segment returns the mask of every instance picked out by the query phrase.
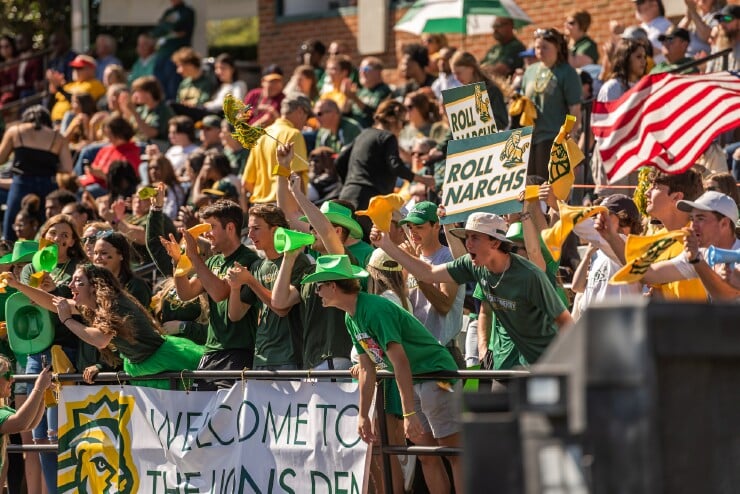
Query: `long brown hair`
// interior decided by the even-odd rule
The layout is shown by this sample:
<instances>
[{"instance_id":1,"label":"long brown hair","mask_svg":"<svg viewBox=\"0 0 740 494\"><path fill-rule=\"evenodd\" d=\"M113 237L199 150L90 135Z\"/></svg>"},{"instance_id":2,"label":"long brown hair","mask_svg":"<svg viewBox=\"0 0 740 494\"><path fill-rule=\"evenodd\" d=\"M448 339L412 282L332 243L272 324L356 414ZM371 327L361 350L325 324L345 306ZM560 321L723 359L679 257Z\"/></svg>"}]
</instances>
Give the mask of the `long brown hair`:
<instances>
[{"instance_id":1,"label":"long brown hair","mask_svg":"<svg viewBox=\"0 0 740 494\"><path fill-rule=\"evenodd\" d=\"M82 306L78 306L83 318L91 325L106 334L120 337L135 344L134 318L130 316L132 311L139 310L143 313L150 323L158 332L162 333L161 327L148 310L143 307L136 299L123 289L117 278L107 269L87 263L78 267L85 275L94 288L97 306L93 309ZM101 350L101 356L106 363L117 364L120 360L114 351L112 344Z\"/></svg>"},{"instance_id":2,"label":"long brown hair","mask_svg":"<svg viewBox=\"0 0 740 494\"><path fill-rule=\"evenodd\" d=\"M83 248L73 219L70 215L64 214L57 214L49 219L43 227L40 233L40 238L44 238L51 227L60 224L65 224L69 226L72 232L73 245L68 248L68 258L80 261L88 259Z\"/></svg>"}]
</instances>

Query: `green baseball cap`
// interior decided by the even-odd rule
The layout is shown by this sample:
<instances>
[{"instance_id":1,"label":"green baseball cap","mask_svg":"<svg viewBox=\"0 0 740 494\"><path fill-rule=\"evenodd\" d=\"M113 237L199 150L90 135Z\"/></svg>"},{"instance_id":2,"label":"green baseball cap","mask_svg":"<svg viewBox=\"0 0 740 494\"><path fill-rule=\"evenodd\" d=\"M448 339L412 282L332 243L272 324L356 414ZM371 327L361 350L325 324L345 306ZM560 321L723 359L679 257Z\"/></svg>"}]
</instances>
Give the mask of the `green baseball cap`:
<instances>
[{"instance_id":1,"label":"green baseball cap","mask_svg":"<svg viewBox=\"0 0 740 494\"><path fill-rule=\"evenodd\" d=\"M8 339L11 349L16 353L25 355L38 353L50 347L53 342L55 334L50 312L32 303L25 294L18 292L9 297L6 302L6 321L8 332Z\"/></svg>"},{"instance_id":2,"label":"green baseball cap","mask_svg":"<svg viewBox=\"0 0 740 494\"><path fill-rule=\"evenodd\" d=\"M304 284L345 279L354 279L367 278L370 273L359 267L351 264L348 255L326 255L318 257L316 261L316 268L315 272L305 277L301 283Z\"/></svg>"},{"instance_id":3,"label":"green baseball cap","mask_svg":"<svg viewBox=\"0 0 740 494\"><path fill-rule=\"evenodd\" d=\"M437 213L438 206L434 203L429 201L423 201L416 204L413 208L399 224L403 225L404 224L412 223L416 225L420 225L428 222L435 223L440 222Z\"/></svg>"},{"instance_id":4,"label":"green baseball cap","mask_svg":"<svg viewBox=\"0 0 740 494\"><path fill-rule=\"evenodd\" d=\"M31 262L34 255L39 249L39 244L37 241L27 240L19 240L15 242L12 253L7 254L0 258L0 264L10 264Z\"/></svg>"},{"instance_id":5,"label":"green baseball cap","mask_svg":"<svg viewBox=\"0 0 740 494\"><path fill-rule=\"evenodd\" d=\"M338 203L331 201L326 201L321 205L320 210L332 224L338 225L348 229L351 237L358 239L363 238L363 231L361 226L356 220L352 218L352 211L348 208ZM307 223L308 219L305 215L298 219Z\"/></svg>"}]
</instances>

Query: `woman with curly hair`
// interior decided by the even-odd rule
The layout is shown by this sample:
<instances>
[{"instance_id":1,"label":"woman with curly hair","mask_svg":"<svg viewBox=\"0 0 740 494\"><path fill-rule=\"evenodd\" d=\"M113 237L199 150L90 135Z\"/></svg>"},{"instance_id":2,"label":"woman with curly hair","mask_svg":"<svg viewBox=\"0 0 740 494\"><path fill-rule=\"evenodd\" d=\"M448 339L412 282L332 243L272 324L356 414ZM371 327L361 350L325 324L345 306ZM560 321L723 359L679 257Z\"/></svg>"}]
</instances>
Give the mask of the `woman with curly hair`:
<instances>
[{"instance_id":1,"label":"woman with curly hair","mask_svg":"<svg viewBox=\"0 0 740 494\"><path fill-rule=\"evenodd\" d=\"M163 335L160 326L149 312L142 305L123 289L117 278L107 269L84 263L76 269L69 284L72 294L71 299L42 292L36 296L37 300L44 301L41 305L57 313L63 324L81 339L100 349L104 361L113 363L118 359L122 360L124 372L137 377L170 371L195 370L203 352L202 347L184 338ZM168 380L134 380L137 385L166 389L170 387ZM84 374L85 382L92 383L97 372L96 368L87 368ZM9 285L17 283L9 280Z\"/></svg>"}]
</instances>

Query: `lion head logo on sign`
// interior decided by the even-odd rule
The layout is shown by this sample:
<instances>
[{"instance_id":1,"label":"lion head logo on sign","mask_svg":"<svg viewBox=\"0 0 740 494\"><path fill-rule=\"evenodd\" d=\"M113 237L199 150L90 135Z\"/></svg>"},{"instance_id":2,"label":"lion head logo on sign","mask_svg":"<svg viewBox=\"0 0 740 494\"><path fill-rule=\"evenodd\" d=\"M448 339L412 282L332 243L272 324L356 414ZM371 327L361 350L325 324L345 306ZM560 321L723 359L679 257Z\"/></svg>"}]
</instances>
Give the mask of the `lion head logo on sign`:
<instances>
[{"instance_id":1,"label":"lion head logo on sign","mask_svg":"<svg viewBox=\"0 0 740 494\"><path fill-rule=\"evenodd\" d=\"M502 167L509 168L524 164L523 157L525 152L531 144L527 142L520 146L522 130L514 130L508 138L502 151L499 157L502 162Z\"/></svg>"},{"instance_id":2,"label":"lion head logo on sign","mask_svg":"<svg viewBox=\"0 0 740 494\"><path fill-rule=\"evenodd\" d=\"M82 401L66 403L67 422L60 427L58 463L58 492L63 493L87 494L128 493L137 493L139 478L132 457L129 426L135 398L113 392L106 387L98 393Z\"/></svg>"}]
</instances>

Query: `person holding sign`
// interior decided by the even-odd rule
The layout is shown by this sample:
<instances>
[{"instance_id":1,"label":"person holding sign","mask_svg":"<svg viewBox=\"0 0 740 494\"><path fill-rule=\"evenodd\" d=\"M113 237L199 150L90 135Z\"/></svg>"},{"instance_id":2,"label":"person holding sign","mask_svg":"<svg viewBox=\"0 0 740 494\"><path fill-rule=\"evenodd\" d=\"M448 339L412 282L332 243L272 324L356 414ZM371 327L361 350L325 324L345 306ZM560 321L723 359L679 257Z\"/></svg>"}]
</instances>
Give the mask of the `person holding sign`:
<instances>
[{"instance_id":1,"label":"person holding sign","mask_svg":"<svg viewBox=\"0 0 740 494\"><path fill-rule=\"evenodd\" d=\"M524 358L531 364L537 360L560 330L572 322L571 316L544 272L525 259L510 252L510 241L506 238L507 226L503 218L493 213L474 213L469 216L464 228L449 229L450 234L464 240L468 254L446 264L430 265L410 255L393 244L386 235L374 228L371 234L371 240L401 264L420 282L431 283L456 283L477 282L482 289L486 300Z\"/></svg>"},{"instance_id":2,"label":"person holding sign","mask_svg":"<svg viewBox=\"0 0 740 494\"><path fill-rule=\"evenodd\" d=\"M450 65L455 76L462 85L466 85L478 82L483 82L485 84L491 107L492 107L494 120L498 131L505 130L509 124L509 118L506 105L503 94L497 83L483 73L474 56L467 52L456 52L450 61Z\"/></svg>"}]
</instances>

